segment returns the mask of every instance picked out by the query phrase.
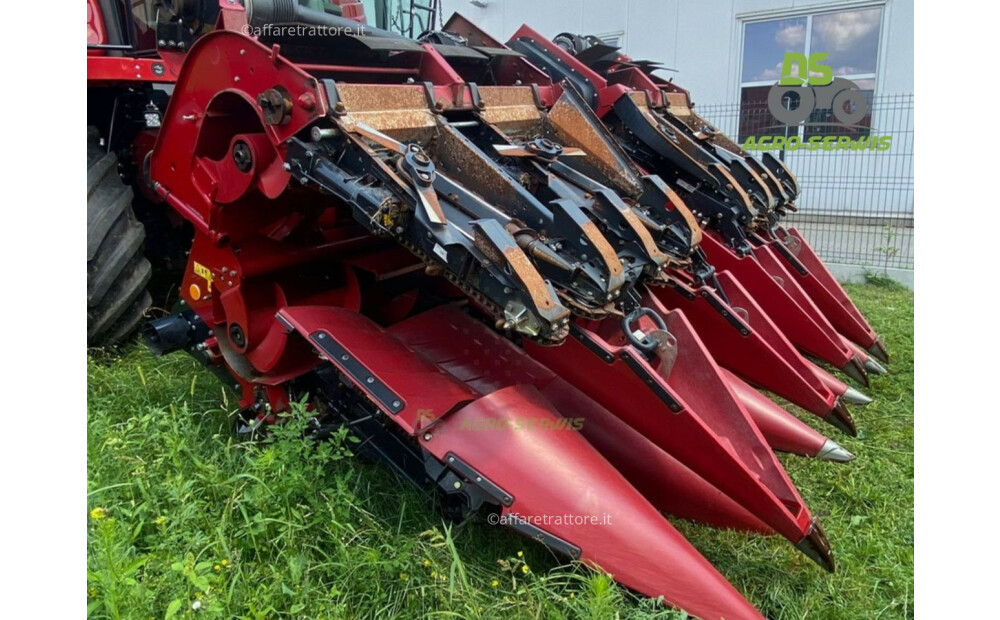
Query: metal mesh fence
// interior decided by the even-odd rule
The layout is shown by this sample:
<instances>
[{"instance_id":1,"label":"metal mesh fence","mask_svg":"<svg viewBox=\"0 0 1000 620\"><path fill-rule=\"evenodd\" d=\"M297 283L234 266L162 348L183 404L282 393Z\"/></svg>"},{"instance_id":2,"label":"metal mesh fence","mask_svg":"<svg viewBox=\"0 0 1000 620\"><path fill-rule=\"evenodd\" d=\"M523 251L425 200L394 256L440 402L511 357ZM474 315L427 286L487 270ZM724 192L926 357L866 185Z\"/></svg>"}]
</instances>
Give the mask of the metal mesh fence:
<instances>
[{"instance_id":1,"label":"metal mesh fence","mask_svg":"<svg viewBox=\"0 0 1000 620\"><path fill-rule=\"evenodd\" d=\"M802 191L797 203L799 211L788 218L787 225L797 227L825 261L865 266L874 270L888 268L913 269L913 94L867 96L869 112L862 120L848 128L835 123L829 110L816 110L806 120L805 126L784 126L770 114L766 103L745 90L741 104L697 105L696 111L723 132L744 144L748 137L769 136L772 143L779 136L784 145L771 153L781 157L798 178ZM787 148L788 141L800 143L796 149ZM887 149L879 150L886 142L889 137Z\"/></svg>"}]
</instances>

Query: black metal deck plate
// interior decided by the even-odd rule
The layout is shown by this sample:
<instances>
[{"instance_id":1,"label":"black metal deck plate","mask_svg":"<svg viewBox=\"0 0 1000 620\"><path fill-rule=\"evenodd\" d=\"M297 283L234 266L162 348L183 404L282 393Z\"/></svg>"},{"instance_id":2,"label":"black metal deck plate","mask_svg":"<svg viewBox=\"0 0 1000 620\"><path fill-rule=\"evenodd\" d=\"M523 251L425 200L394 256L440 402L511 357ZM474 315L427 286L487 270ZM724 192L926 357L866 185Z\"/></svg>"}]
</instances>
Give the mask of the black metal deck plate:
<instances>
[{"instance_id":1,"label":"black metal deck plate","mask_svg":"<svg viewBox=\"0 0 1000 620\"><path fill-rule=\"evenodd\" d=\"M580 558L581 554L581 548L541 529L525 520L517 517L517 515L507 515L506 518L508 526L531 539L541 543L555 552L569 557L575 560Z\"/></svg>"},{"instance_id":2,"label":"black metal deck plate","mask_svg":"<svg viewBox=\"0 0 1000 620\"><path fill-rule=\"evenodd\" d=\"M654 392L673 412L678 413L683 409L681 405L666 388L650 374L650 373L639 361L637 358L627 351L621 351L620 357Z\"/></svg>"},{"instance_id":3,"label":"black metal deck plate","mask_svg":"<svg viewBox=\"0 0 1000 620\"><path fill-rule=\"evenodd\" d=\"M575 324L570 324L570 334L584 345L589 350L597 355L604 361L609 364L613 363L614 359L613 354L602 346Z\"/></svg>"},{"instance_id":4,"label":"black metal deck plate","mask_svg":"<svg viewBox=\"0 0 1000 620\"><path fill-rule=\"evenodd\" d=\"M311 333L309 337L311 342L318 347L331 362L350 377L356 384L369 394L387 411L393 414L399 413L405 406L403 399L381 381L359 360L352 355L334 338L328 333L321 329Z\"/></svg>"},{"instance_id":5,"label":"black metal deck plate","mask_svg":"<svg viewBox=\"0 0 1000 620\"><path fill-rule=\"evenodd\" d=\"M448 467L480 488L486 493L498 501L505 506L512 506L515 497L501 488L453 453L448 452L445 458L445 463Z\"/></svg>"},{"instance_id":6,"label":"black metal deck plate","mask_svg":"<svg viewBox=\"0 0 1000 620\"><path fill-rule=\"evenodd\" d=\"M750 332L749 328L738 316L726 309L725 305L717 296L707 289L702 289L700 292L701 296L725 319L744 336L749 336Z\"/></svg>"}]
</instances>

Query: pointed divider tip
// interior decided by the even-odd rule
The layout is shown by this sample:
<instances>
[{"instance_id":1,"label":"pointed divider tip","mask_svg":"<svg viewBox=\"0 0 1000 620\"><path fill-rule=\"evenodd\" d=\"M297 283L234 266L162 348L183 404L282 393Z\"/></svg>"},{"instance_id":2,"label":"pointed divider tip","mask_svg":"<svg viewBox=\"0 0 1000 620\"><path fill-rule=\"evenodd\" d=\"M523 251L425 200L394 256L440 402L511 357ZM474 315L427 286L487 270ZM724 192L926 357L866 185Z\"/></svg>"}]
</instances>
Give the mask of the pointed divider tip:
<instances>
[{"instance_id":1,"label":"pointed divider tip","mask_svg":"<svg viewBox=\"0 0 1000 620\"><path fill-rule=\"evenodd\" d=\"M883 375L888 374L888 370L872 358L868 358L865 362L865 368L869 374L874 374Z\"/></svg>"},{"instance_id":2,"label":"pointed divider tip","mask_svg":"<svg viewBox=\"0 0 1000 620\"><path fill-rule=\"evenodd\" d=\"M824 420L853 437L857 437L857 430L853 419L846 406L840 398L838 398L833 408Z\"/></svg>"},{"instance_id":3,"label":"pointed divider tip","mask_svg":"<svg viewBox=\"0 0 1000 620\"><path fill-rule=\"evenodd\" d=\"M872 398L854 388L847 386L846 390L841 397L845 402L854 405L864 406L869 404L872 402Z\"/></svg>"},{"instance_id":4,"label":"pointed divider tip","mask_svg":"<svg viewBox=\"0 0 1000 620\"><path fill-rule=\"evenodd\" d=\"M820 451L816 456L818 459L844 463L849 462L855 459L855 455L845 449L836 442L829 438L824 444Z\"/></svg>"},{"instance_id":5,"label":"pointed divider tip","mask_svg":"<svg viewBox=\"0 0 1000 620\"><path fill-rule=\"evenodd\" d=\"M882 362L886 364L890 363L890 357L886 347L881 338L877 338L867 352L875 357Z\"/></svg>"},{"instance_id":6,"label":"pointed divider tip","mask_svg":"<svg viewBox=\"0 0 1000 620\"><path fill-rule=\"evenodd\" d=\"M869 382L868 373L864 365L855 354L843 369L843 372L853 379L865 386L869 386Z\"/></svg>"},{"instance_id":7,"label":"pointed divider tip","mask_svg":"<svg viewBox=\"0 0 1000 620\"><path fill-rule=\"evenodd\" d=\"M830 573L835 572L835 565L830 544L825 533L818 520L813 519L810 529L806 536L795 546L804 554Z\"/></svg>"}]
</instances>

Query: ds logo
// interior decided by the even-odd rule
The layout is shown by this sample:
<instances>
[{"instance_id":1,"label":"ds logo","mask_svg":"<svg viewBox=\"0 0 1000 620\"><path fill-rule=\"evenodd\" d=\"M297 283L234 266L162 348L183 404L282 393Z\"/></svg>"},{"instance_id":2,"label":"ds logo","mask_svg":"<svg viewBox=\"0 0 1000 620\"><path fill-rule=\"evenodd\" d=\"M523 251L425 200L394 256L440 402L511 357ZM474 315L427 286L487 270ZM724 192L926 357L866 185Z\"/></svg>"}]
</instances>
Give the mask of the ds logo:
<instances>
[{"instance_id":1,"label":"ds logo","mask_svg":"<svg viewBox=\"0 0 1000 620\"><path fill-rule=\"evenodd\" d=\"M829 53L818 53L812 54L808 57L801 53L789 52L784 55L782 66L782 72L779 85L786 86L801 86L805 85L822 86L830 84L833 80L833 72L831 67L819 63L827 57ZM798 76L792 76L793 68L798 68ZM811 72L819 73L819 76L810 76Z\"/></svg>"},{"instance_id":2,"label":"ds logo","mask_svg":"<svg viewBox=\"0 0 1000 620\"><path fill-rule=\"evenodd\" d=\"M855 83L843 78L834 78L832 67L820 63L827 58L828 53L805 54L788 51L783 58L781 80L770 89L768 96L768 106L771 113L777 120L790 125L796 125L805 122L816 109L831 109L834 116L839 123L846 126L855 126L868 114L868 102ZM798 106L794 109L786 107L786 100L792 100L795 95L798 99Z\"/></svg>"}]
</instances>

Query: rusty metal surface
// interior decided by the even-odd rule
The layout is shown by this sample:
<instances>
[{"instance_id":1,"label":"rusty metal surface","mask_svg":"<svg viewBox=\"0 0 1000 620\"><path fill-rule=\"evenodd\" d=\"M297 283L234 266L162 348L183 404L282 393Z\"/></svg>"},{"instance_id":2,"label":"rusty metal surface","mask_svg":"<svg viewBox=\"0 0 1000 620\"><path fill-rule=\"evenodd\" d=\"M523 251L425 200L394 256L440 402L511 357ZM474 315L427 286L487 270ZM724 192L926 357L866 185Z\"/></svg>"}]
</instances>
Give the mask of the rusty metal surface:
<instances>
[{"instance_id":1,"label":"rusty metal surface","mask_svg":"<svg viewBox=\"0 0 1000 620\"><path fill-rule=\"evenodd\" d=\"M339 100L337 111L347 115L347 120L365 124L398 140L409 140L426 141L432 137L437 124L434 113L429 109L426 94L422 86L396 85L369 85L341 83L337 85Z\"/></svg>"},{"instance_id":2,"label":"rusty metal surface","mask_svg":"<svg viewBox=\"0 0 1000 620\"><path fill-rule=\"evenodd\" d=\"M666 108L654 109L650 106L645 92L631 92L628 97L636 104L644 118L661 134L668 139L675 149L692 162L704 169L716 160L704 153L699 145L695 144L691 138L681 131L670 126L670 122L660 114L665 113L673 117ZM689 123L693 115L677 118L678 122L683 123L696 131L700 131L701 127L692 127ZM664 129L669 129L674 133L672 138Z\"/></svg>"},{"instance_id":3,"label":"rusty metal surface","mask_svg":"<svg viewBox=\"0 0 1000 620\"><path fill-rule=\"evenodd\" d=\"M741 199L745 207L751 212L755 214L757 213L749 196L728 170L722 164L714 163L709 166L709 168L719 173L726 181L726 188L736 193Z\"/></svg>"},{"instance_id":4,"label":"rusty metal surface","mask_svg":"<svg viewBox=\"0 0 1000 620\"><path fill-rule=\"evenodd\" d=\"M659 265L667 264L670 259L668 255L660 251L648 230L643 224L635 213L631 208L627 208L621 213L635 233L647 254Z\"/></svg>"},{"instance_id":5,"label":"rusty metal surface","mask_svg":"<svg viewBox=\"0 0 1000 620\"><path fill-rule=\"evenodd\" d=\"M692 111L688 121L683 118L678 119L680 120L696 131L704 131L704 128L708 127L714 132L707 140L718 147L744 157L747 155L740 146L730 139L727 135L720 131L697 114Z\"/></svg>"},{"instance_id":6,"label":"rusty metal surface","mask_svg":"<svg viewBox=\"0 0 1000 620\"><path fill-rule=\"evenodd\" d=\"M758 186L765 196L765 200L769 209L775 204L775 199L774 195L770 190L766 181L750 166L746 166L746 170L749 175Z\"/></svg>"},{"instance_id":7,"label":"rusty metal surface","mask_svg":"<svg viewBox=\"0 0 1000 620\"><path fill-rule=\"evenodd\" d=\"M740 200L745 208L751 212L756 213L749 197L727 169L713 159L709 157L682 132L675 129L672 136L677 139L673 139L662 129L669 123L649 107L645 92L633 92L628 95L636 105L645 120L659 133L681 154L693 164L705 170L707 176L711 176L722 181L728 191L733 192Z\"/></svg>"},{"instance_id":8,"label":"rusty metal surface","mask_svg":"<svg viewBox=\"0 0 1000 620\"><path fill-rule=\"evenodd\" d=\"M611 302L599 307L595 307L584 305L567 293L561 291L558 293L561 302L565 307L570 309L574 315L590 320L600 321L610 317L621 318L625 314Z\"/></svg>"},{"instance_id":9,"label":"rusty metal surface","mask_svg":"<svg viewBox=\"0 0 1000 620\"><path fill-rule=\"evenodd\" d=\"M610 274L615 277L620 277L623 272L623 268L617 255L611 245L599 230L593 221L588 221L581 227L588 241L592 244L607 266ZM609 290L614 290L614 288L609 287Z\"/></svg>"},{"instance_id":10,"label":"rusty metal surface","mask_svg":"<svg viewBox=\"0 0 1000 620\"><path fill-rule=\"evenodd\" d=\"M522 283L534 306L546 312L552 312L558 310L559 302L553 298L544 280L521 249L511 240L512 245L502 249L498 248L480 228L475 228L474 233L474 245L487 259L500 266L508 265L516 279Z\"/></svg>"},{"instance_id":11,"label":"rusty metal surface","mask_svg":"<svg viewBox=\"0 0 1000 620\"><path fill-rule=\"evenodd\" d=\"M707 172L706 164L711 162L706 162L703 157L696 157L697 149L684 148L680 132L675 131L676 141L667 135L662 128L666 123L664 119L654 112L649 105L648 98L645 92L632 92L627 95L637 107L642 116L650 126L654 128L675 150L686 158L693 164L699 167Z\"/></svg>"},{"instance_id":12,"label":"rusty metal surface","mask_svg":"<svg viewBox=\"0 0 1000 620\"><path fill-rule=\"evenodd\" d=\"M670 122L656 111L647 107L643 110L643 114L660 133L667 137L678 151L682 153L689 159L703 168L717 160L709 155L693 139L677 128L671 126ZM673 139L670 133L666 130L672 131Z\"/></svg>"},{"instance_id":13,"label":"rusty metal surface","mask_svg":"<svg viewBox=\"0 0 1000 620\"><path fill-rule=\"evenodd\" d=\"M727 136L694 112L691 106L689 95L685 92L664 92L666 103L666 112L684 124L697 134L703 134L706 140L714 145L731 152L743 156L747 154Z\"/></svg>"},{"instance_id":14,"label":"rusty metal surface","mask_svg":"<svg viewBox=\"0 0 1000 620\"><path fill-rule=\"evenodd\" d=\"M601 172L616 189L629 196L636 197L642 193L642 187L638 172L616 142L599 129L578 106L564 94L548 112L547 117L551 128L558 139L566 145L582 149L587 155L587 164L591 165Z\"/></svg>"},{"instance_id":15,"label":"rusty metal surface","mask_svg":"<svg viewBox=\"0 0 1000 620\"><path fill-rule=\"evenodd\" d=\"M537 106L533 92L530 86L511 86L507 87L481 86L479 90L480 99L484 106L479 112L480 117L487 122L495 125L506 133L528 132L540 129L542 114Z\"/></svg>"},{"instance_id":16,"label":"rusty metal surface","mask_svg":"<svg viewBox=\"0 0 1000 620\"><path fill-rule=\"evenodd\" d=\"M696 247L701 243L702 237L702 230L695 217L686 204L674 190L664 183L663 188L667 195L671 204L681 215L691 230L691 246Z\"/></svg>"},{"instance_id":17,"label":"rusty metal surface","mask_svg":"<svg viewBox=\"0 0 1000 620\"><path fill-rule=\"evenodd\" d=\"M557 303L549 293L549 289L544 280L523 252L517 247L508 247L503 253L507 263L520 281L524 284L528 293L536 307L548 311L553 309Z\"/></svg>"},{"instance_id":18,"label":"rusty metal surface","mask_svg":"<svg viewBox=\"0 0 1000 620\"><path fill-rule=\"evenodd\" d=\"M686 93L668 93L664 93L668 110L674 117L689 117L693 114L689 104L689 100Z\"/></svg>"},{"instance_id":19,"label":"rusty metal surface","mask_svg":"<svg viewBox=\"0 0 1000 620\"><path fill-rule=\"evenodd\" d=\"M433 152L444 170L451 177L465 186L470 191L479 195L486 202L508 213L526 201L518 193L516 187L510 178L499 168L497 164L483 155L481 151L475 148L456 130L452 126L443 125L437 137L437 147Z\"/></svg>"},{"instance_id":20,"label":"rusty metal surface","mask_svg":"<svg viewBox=\"0 0 1000 620\"><path fill-rule=\"evenodd\" d=\"M664 92L666 105L664 112L671 117L684 125L692 131L697 139L705 141L717 147L745 158L749 157L736 143L709 123L693 112L689 96L686 92ZM769 207L774 204L774 196L764 179L748 165L747 171L753 181L765 195L765 201ZM734 187L739 188L740 186L734 183Z\"/></svg>"}]
</instances>

